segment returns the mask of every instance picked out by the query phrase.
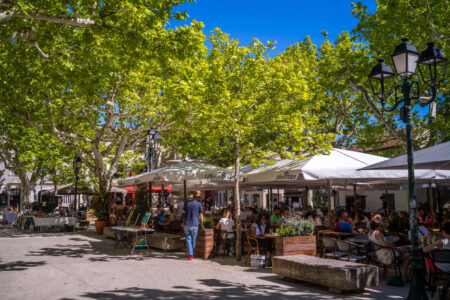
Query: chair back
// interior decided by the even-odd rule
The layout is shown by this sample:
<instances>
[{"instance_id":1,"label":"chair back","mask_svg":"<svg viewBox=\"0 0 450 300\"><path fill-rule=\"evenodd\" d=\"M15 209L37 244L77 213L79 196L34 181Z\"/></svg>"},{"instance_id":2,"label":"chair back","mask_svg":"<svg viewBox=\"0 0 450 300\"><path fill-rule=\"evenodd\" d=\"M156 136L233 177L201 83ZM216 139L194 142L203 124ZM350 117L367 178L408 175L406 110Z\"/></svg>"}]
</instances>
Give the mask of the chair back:
<instances>
[{"instance_id":1,"label":"chair back","mask_svg":"<svg viewBox=\"0 0 450 300\"><path fill-rule=\"evenodd\" d=\"M438 249L440 250L435 250L430 253L431 259L432 259L434 263L450 263L450 249Z\"/></svg>"},{"instance_id":2,"label":"chair back","mask_svg":"<svg viewBox=\"0 0 450 300\"><path fill-rule=\"evenodd\" d=\"M322 247L325 249L329 249L329 250L333 249L333 250L335 249L337 240L333 238L321 238Z\"/></svg>"},{"instance_id":3,"label":"chair back","mask_svg":"<svg viewBox=\"0 0 450 300\"><path fill-rule=\"evenodd\" d=\"M339 251L342 252L348 252L355 248L351 243L345 241L339 240L337 240L336 243L336 245Z\"/></svg>"}]
</instances>

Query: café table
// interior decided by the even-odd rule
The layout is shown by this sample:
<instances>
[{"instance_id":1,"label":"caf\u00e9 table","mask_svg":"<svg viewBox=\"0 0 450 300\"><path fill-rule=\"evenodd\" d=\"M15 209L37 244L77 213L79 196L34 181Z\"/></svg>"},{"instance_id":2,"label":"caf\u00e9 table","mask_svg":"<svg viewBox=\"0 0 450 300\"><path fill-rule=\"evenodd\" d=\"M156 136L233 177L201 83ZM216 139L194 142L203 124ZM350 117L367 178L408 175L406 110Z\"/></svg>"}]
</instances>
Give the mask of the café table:
<instances>
[{"instance_id":1,"label":"caf\u00e9 table","mask_svg":"<svg viewBox=\"0 0 450 300\"><path fill-rule=\"evenodd\" d=\"M153 228L129 227L120 227L116 226L111 228L116 232L116 231L121 232L116 236L120 238L120 234L129 234L134 235L135 239L133 243L132 241L130 255L133 255L134 250L138 248L147 248L149 254L150 256L150 248L147 241L147 234L151 234L155 233ZM119 243L115 243L116 247L117 247ZM142 235L143 232L143 237Z\"/></svg>"}]
</instances>

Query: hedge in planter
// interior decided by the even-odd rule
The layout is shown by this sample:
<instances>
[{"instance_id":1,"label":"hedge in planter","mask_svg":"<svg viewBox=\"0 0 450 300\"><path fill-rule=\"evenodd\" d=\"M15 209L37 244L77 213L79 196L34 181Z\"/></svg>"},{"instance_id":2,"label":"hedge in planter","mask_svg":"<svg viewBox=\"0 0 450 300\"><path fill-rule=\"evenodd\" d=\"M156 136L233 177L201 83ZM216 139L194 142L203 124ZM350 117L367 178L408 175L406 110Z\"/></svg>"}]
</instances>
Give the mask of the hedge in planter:
<instances>
[{"instance_id":1,"label":"hedge in planter","mask_svg":"<svg viewBox=\"0 0 450 300\"><path fill-rule=\"evenodd\" d=\"M279 227L278 232L280 236L275 238L275 255L280 256L284 256L300 254L315 256L316 254L316 237L314 234L314 226L311 221L296 217L292 217L283 221L283 224Z\"/></svg>"}]
</instances>

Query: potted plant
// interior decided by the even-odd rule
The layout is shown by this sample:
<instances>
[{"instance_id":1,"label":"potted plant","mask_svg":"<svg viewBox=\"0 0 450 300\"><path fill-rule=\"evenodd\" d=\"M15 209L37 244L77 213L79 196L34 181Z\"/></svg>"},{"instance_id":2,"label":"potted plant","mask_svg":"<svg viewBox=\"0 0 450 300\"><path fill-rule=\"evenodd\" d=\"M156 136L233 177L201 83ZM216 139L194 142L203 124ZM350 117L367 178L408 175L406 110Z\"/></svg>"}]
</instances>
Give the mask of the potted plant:
<instances>
[{"instance_id":1,"label":"potted plant","mask_svg":"<svg viewBox=\"0 0 450 300\"><path fill-rule=\"evenodd\" d=\"M199 229L196 241L195 251L195 256L201 258L206 259L213 256L214 242L214 221L205 217L204 216L203 224L205 228L204 230Z\"/></svg>"},{"instance_id":2,"label":"potted plant","mask_svg":"<svg viewBox=\"0 0 450 300\"><path fill-rule=\"evenodd\" d=\"M108 207L108 202L107 197L99 197L93 201L92 206L95 218L96 216L97 218L96 222L95 220L96 232L98 234L103 234L103 229L106 225L107 227Z\"/></svg>"},{"instance_id":3,"label":"potted plant","mask_svg":"<svg viewBox=\"0 0 450 300\"><path fill-rule=\"evenodd\" d=\"M275 238L275 255L280 256L284 256L300 254L315 256L316 254L316 237L314 234L314 226L312 222L308 220L296 217L290 217L284 221L282 225L278 229L279 236Z\"/></svg>"}]
</instances>

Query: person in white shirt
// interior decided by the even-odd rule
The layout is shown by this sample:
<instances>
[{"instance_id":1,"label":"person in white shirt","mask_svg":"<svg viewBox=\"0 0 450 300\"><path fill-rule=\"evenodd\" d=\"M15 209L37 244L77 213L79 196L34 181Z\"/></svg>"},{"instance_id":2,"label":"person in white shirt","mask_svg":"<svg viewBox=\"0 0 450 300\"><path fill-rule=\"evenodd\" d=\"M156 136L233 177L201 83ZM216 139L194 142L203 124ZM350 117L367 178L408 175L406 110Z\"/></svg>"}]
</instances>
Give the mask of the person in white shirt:
<instances>
[{"instance_id":1,"label":"person in white shirt","mask_svg":"<svg viewBox=\"0 0 450 300\"><path fill-rule=\"evenodd\" d=\"M233 220L231 219L231 215L229 211L225 210L222 217L217 224L216 227L217 230L226 231L226 233L224 232L222 233L222 237L224 240L233 241L235 238L233 228L235 224ZM232 254L231 248L231 244L229 243L227 245L227 249L228 255Z\"/></svg>"},{"instance_id":2,"label":"person in white shirt","mask_svg":"<svg viewBox=\"0 0 450 300\"><path fill-rule=\"evenodd\" d=\"M435 250L446 249L450 250L450 220L446 220L441 226L442 232L444 236L444 239L439 240L435 242L430 245L423 247L423 252L425 253L429 253ZM435 266L441 270L445 272L450 272L450 263L435 263Z\"/></svg>"}]
</instances>

